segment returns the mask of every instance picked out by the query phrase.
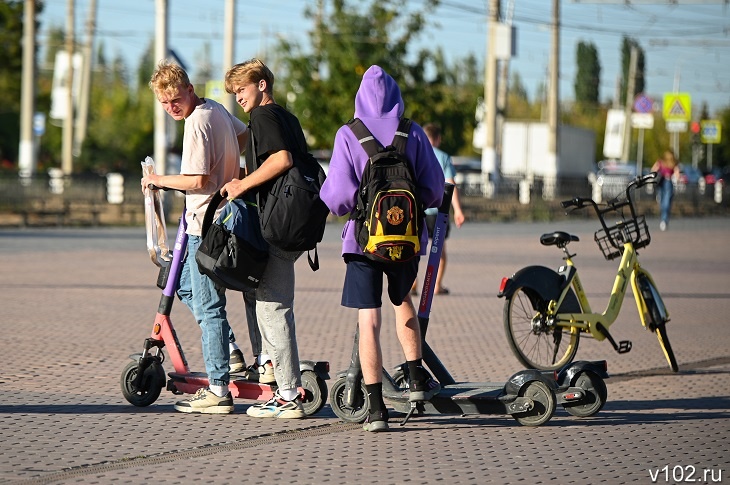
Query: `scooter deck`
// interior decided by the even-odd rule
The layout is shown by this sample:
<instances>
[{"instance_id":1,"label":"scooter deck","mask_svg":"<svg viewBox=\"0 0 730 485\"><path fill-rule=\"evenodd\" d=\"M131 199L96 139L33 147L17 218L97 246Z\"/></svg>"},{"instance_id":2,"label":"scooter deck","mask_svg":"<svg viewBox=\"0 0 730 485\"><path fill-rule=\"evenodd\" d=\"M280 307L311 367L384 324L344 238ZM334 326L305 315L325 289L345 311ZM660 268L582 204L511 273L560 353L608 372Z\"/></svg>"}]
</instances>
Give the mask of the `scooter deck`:
<instances>
[{"instance_id":1,"label":"scooter deck","mask_svg":"<svg viewBox=\"0 0 730 485\"><path fill-rule=\"evenodd\" d=\"M519 398L514 395L509 395L504 392L504 383L487 382L483 383L470 383L449 384L443 387L440 392L429 401L421 403L425 414L511 414L516 411L508 406ZM384 396L397 411L408 412L410 405L407 392L401 392L397 394L390 394L384 391Z\"/></svg>"},{"instance_id":2,"label":"scooter deck","mask_svg":"<svg viewBox=\"0 0 730 485\"><path fill-rule=\"evenodd\" d=\"M260 401L266 401L273 397L275 388L268 384L261 384L256 381L248 380L241 376L232 373L229 387L232 397L236 398ZM179 373L171 372L167 374L170 378L167 384L167 389L170 390L188 394L193 394L200 388L208 387L209 383L207 374L203 372Z\"/></svg>"}]
</instances>

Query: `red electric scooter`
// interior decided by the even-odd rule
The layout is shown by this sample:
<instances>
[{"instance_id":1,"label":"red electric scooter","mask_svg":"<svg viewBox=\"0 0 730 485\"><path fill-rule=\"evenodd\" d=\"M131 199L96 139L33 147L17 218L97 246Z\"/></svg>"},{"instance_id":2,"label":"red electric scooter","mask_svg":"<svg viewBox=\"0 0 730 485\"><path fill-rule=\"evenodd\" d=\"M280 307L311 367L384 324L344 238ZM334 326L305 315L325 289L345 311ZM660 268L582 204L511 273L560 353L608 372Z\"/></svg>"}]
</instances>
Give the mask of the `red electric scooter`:
<instances>
[{"instance_id":1,"label":"red electric scooter","mask_svg":"<svg viewBox=\"0 0 730 485\"><path fill-rule=\"evenodd\" d=\"M143 407L154 403L159 396L163 387L175 394L194 394L198 389L208 387L209 383L206 372L195 372L191 371L176 333L170 316L178 285L187 245L186 223L183 209L170 262L161 266L156 285L163 290L150 337L145 339L142 353L129 355L133 361L126 365L121 375L121 387L124 397L133 405ZM303 406L305 414L310 415L317 413L324 407L327 396L327 385L325 381L329 379L329 361L300 360L302 386L299 390L303 398ZM246 379L243 375L231 374L229 389L234 398L259 401L266 401L273 397L277 385L262 384L257 381ZM167 360L163 351L165 347L174 371L166 375L162 364Z\"/></svg>"}]
</instances>

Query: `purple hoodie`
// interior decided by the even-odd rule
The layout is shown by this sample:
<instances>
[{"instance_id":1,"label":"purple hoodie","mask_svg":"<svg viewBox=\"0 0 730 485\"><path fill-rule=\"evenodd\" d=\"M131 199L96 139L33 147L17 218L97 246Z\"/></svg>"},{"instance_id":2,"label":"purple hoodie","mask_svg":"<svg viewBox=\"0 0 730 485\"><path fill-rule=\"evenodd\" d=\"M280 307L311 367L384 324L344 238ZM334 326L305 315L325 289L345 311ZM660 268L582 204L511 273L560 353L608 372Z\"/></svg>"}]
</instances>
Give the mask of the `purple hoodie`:
<instances>
[{"instance_id":1,"label":"purple hoodie","mask_svg":"<svg viewBox=\"0 0 730 485\"><path fill-rule=\"evenodd\" d=\"M393 78L378 66L373 65L365 72L356 96L354 117L361 119L381 145L386 146L391 143L404 110L404 105L399 87ZM350 213L356 207L356 197L361 177L368 159L367 155L357 138L347 126L343 126L337 131L327 177L320 191L320 196L333 213L340 216ZM442 199L444 188L444 175L430 143L422 128L413 121L411 128L406 149L406 155L413 165L414 173L424 207L438 207ZM363 254L354 236L354 221L348 220L345 224L342 234L342 253ZM421 255L426 254L428 239L427 231L424 229L421 241Z\"/></svg>"}]
</instances>

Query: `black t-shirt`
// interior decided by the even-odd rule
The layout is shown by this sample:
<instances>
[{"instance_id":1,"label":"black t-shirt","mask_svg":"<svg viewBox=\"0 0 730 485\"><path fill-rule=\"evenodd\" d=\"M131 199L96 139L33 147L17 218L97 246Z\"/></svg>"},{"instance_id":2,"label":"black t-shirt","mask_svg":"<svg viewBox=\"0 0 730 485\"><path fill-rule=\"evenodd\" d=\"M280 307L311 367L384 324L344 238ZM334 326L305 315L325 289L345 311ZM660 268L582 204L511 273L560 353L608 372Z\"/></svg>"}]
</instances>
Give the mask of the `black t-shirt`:
<instances>
[{"instance_id":1,"label":"black t-shirt","mask_svg":"<svg viewBox=\"0 0 730 485\"><path fill-rule=\"evenodd\" d=\"M298 119L284 108L274 103L256 107L251 111L249 125L251 134L246 153L246 166L249 174L255 169L251 156L253 152L253 143L255 147L258 165L262 164L268 157L270 152L285 150L291 153L292 157L309 152L308 150L302 129Z\"/></svg>"}]
</instances>

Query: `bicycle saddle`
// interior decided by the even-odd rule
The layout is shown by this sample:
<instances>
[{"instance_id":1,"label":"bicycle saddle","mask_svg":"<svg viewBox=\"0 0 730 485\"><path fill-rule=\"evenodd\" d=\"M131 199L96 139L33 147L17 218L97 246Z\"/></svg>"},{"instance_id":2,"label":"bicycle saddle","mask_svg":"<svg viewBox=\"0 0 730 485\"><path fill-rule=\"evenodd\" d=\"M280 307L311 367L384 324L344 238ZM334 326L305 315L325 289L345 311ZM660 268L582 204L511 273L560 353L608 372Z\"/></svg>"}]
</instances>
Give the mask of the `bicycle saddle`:
<instances>
[{"instance_id":1,"label":"bicycle saddle","mask_svg":"<svg viewBox=\"0 0 730 485\"><path fill-rule=\"evenodd\" d=\"M578 236L572 235L568 233L561 231L557 231L552 233L547 234L543 234L540 238L541 244L546 246L555 245L559 247L565 247L569 242L574 241L579 241Z\"/></svg>"}]
</instances>

